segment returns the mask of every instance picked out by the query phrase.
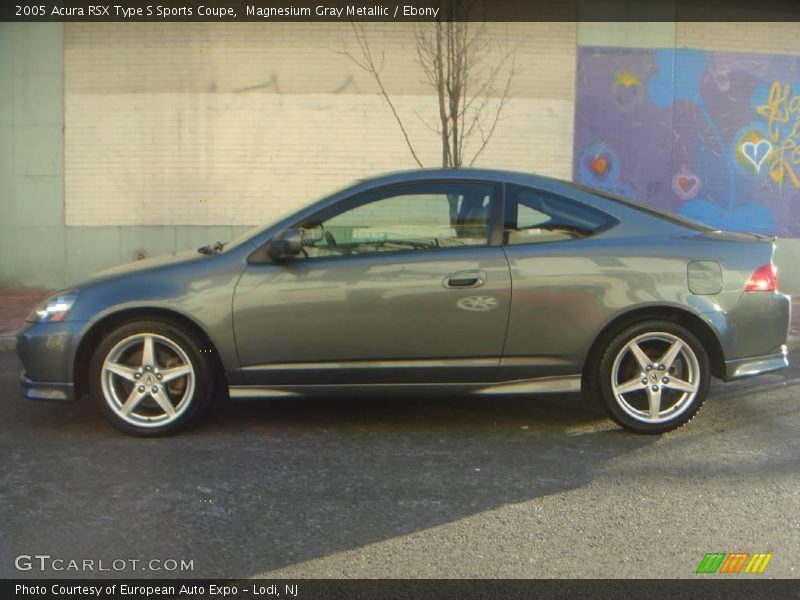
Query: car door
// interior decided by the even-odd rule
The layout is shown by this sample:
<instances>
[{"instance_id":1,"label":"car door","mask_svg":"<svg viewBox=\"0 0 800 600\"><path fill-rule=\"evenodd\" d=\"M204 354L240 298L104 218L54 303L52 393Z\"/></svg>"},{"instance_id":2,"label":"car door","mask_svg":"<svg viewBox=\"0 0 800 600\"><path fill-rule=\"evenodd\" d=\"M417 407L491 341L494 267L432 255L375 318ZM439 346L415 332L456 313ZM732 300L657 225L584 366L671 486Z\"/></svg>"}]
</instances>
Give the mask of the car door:
<instances>
[{"instance_id":1,"label":"car door","mask_svg":"<svg viewBox=\"0 0 800 600\"><path fill-rule=\"evenodd\" d=\"M606 251L596 235L616 225L616 219L594 207L552 191L517 185L507 185L505 196L503 246L508 257L513 284L513 298L506 343L499 376L504 380L534 379L540 377L572 376L578 373L591 343L609 313L602 303L608 294L614 294L615 281L605 273L607 269L614 266L614 258L606 258Z\"/></svg>"},{"instance_id":2,"label":"car door","mask_svg":"<svg viewBox=\"0 0 800 600\"><path fill-rule=\"evenodd\" d=\"M292 226L302 234L302 254L282 263L249 264L235 289L233 310L236 341L245 382L250 385L301 385L318 384L488 382L495 378L506 333L510 304L510 271L497 234L492 235L498 200L494 184L458 181L438 181L394 186L363 194L338 203Z\"/></svg>"}]
</instances>

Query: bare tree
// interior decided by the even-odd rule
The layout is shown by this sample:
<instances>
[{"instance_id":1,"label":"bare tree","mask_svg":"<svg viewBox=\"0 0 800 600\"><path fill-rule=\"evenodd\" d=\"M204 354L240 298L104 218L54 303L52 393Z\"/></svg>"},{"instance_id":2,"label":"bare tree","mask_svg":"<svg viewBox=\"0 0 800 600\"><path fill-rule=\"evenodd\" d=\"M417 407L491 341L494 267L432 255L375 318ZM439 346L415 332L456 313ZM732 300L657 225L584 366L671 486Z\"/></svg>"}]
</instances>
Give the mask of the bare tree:
<instances>
[{"instance_id":1,"label":"bare tree","mask_svg":"<svg viewBox=\"0 0 800 600\"><path fill-rule=\"evenodd\" d=\"M501 47L488 37L485 22L470 22L468 18L473 7L472 3L450 1L443 4L438 21L418 25L415 32L418 64L425 76L425 82L435 90L438 102L439 123L436 128L416 116L441 138L442 166L448 168L472 166L491 140L509 95L510 87L515 74L515 52L507 47ZM346 48L340 52L372 77L398 124L413 158L419 166L423 165L382 77L384 54L377 61L362 23L351 22L359 50L353 53Z\"/></svg>"}]
</instances>

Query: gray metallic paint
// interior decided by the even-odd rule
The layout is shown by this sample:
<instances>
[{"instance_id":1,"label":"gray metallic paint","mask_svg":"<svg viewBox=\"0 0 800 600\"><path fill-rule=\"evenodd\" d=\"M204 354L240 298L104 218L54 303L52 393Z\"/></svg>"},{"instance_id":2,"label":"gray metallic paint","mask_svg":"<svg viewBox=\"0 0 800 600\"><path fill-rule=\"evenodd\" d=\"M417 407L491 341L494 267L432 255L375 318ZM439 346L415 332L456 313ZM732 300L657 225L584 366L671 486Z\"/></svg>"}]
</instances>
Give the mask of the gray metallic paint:
<instances>
[{"instance_id":1,"label":"gray metallic paint","mask_svg":"<svg viewBox=\"0 0 800 600\"><path fill-rule=\"evenodd\" d=\"M233 313L240 358L248 384L288 384L300 380L312 383L342 383L359 381L363 383L477 381L493 381L502 352L510 304L510 282L508 265L501 247L482 247L388 253L368 256L299 260L290 265L249 265L240 280L234 300ZM497 303L493 309L481 312L458 309L458 301L475 294L475 288L445 288L441 281L449 272L479 270L487 274L486 283L479 288L481 295L493 297ZM464 368L450 364L434 369L423 366L397 365L392 369L351 367L347 362L372 360L459 359L483 358L484 364L466 363ZM290 363L314 363L330 361L316 369L303 368L303 374L294 372ZM253 369L254 364L287 364L283 371Z\"/></svg>"},{"instance_id":2,"label":"gray metallic paint","mask_svg":"<svg viewBox=\"0 0 800 600\"><path fill-rule=\"evenodd\" d=\"M781 349L789 332L789 297L775 293L743 293L744 285L755 269L772 260L773 242L762 236L697 231L558 181L525 174L484 170L428 170L391 174L352 186L233 243L212 257L191 252L134 263L105 272L68 289L79 289L79 299L64 323L28 323L18 337L18 352L26 370L28 396L38 382L54 382L69 390L76 371L88 366L75 363L79 345L104 319L135 310L157 310L181 316L203 331L218 354L235 394L290 385L307 392L316 384L453 384L453 389L487 389L488 384L579 376L596 335L617 318L637 309L672 307L695 316L711 328L725 354L726 379L777 368L787 363ZM584 240L502 246L502 202L496 202L491 245L293 261L279 264L252 261L275 234L340 201L381 188L410 182L454 180L498 182L497 201L502 199L502 183L514 183L550 191L596 207L620 221L615 227ZM441 284L450 273L476 270L486 272L486 282L478 288L447 288ZM692 261L715 261L723 271L720 293L691 293L689 283L703 291L719 286L718 278L703 284L702 269L688 270ZM475 293L497 302L490 310L464 311L458 304Z\"/></svg>"}]
</instances>

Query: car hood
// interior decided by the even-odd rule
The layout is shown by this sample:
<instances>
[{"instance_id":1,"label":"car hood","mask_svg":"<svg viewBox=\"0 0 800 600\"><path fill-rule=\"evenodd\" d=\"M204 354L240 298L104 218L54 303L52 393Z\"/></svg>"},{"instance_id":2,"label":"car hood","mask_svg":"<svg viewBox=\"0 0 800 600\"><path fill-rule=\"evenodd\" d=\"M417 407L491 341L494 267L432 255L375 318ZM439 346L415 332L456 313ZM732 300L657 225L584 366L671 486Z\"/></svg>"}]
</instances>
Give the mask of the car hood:
<instances>
[{"instance_id":1,"label":"car hood","mask_svg":"<svg viewBox=\"0 0 800 600\"><path fill-rule=\"evenodd\" d=\"M160 268L193 261L207 259L209 255L204 255L197 252L197 250L188 250L169 255L164 255L146 259L130 262L94 273L82 282L82 284L91 283L126 275ZM82 287L80 284L75 287Z\"/></svg>"}]
</instances>

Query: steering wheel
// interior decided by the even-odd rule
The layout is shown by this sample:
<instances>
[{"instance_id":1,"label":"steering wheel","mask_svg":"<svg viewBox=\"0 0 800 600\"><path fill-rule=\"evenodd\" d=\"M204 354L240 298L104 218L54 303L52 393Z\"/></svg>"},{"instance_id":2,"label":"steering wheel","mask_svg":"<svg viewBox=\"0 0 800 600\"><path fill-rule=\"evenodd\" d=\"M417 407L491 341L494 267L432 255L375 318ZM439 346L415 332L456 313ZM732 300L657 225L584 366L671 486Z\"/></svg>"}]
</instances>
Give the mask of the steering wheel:
<instances>
[{"instance_id":1,"label":"steering wheel","mask_svg":"<svg viewBox=\"0 0 800 600\"><path fill-rule=\"evenodd\" d=\"M328 246L337 246L336 240L335 239L332 233L328 231L324 231L324 238Z\"/></svg>"}]
</instances>

